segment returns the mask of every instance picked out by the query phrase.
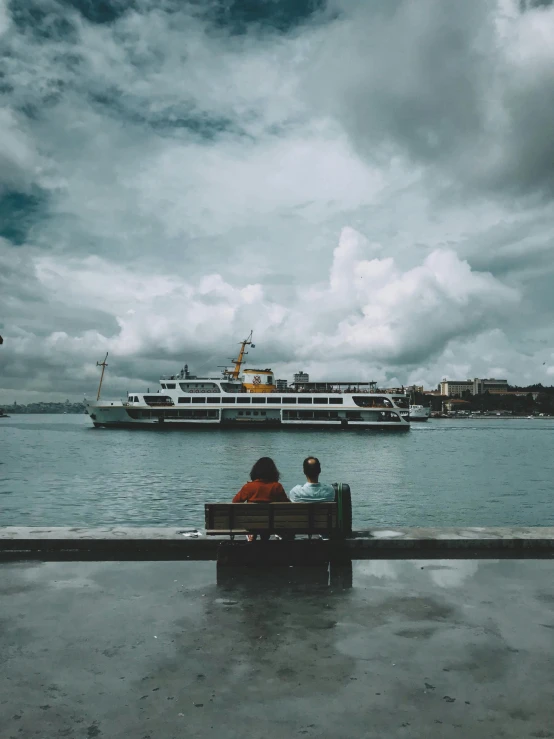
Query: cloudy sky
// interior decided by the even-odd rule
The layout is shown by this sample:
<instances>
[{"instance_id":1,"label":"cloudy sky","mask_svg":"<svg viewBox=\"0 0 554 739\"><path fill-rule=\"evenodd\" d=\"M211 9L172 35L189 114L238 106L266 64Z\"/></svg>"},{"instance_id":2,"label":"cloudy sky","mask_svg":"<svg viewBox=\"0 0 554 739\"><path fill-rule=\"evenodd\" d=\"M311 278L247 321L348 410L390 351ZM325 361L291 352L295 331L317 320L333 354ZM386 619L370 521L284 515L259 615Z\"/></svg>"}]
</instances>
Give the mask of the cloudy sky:
<instances>
[{"instance_id":1,"label":"cloudy sky","mask_svg":"<svg viewBox=\"0 0 554 739\"><path fill-rule=\"evenodd\" d=\"M554 382L554 5L540 0L259 0L0 0L0 334L0 401L77 398L94 395L98 379L96 363L109 351L106 396L154 384L160 373L178 370L186 360L197 373L215 369L233 356L239 341L255 330L251 365L271 366L284 379L301 368L316 378L435 384L443 377L501 376L513 383Z\"/></svg>"}]
</instances>

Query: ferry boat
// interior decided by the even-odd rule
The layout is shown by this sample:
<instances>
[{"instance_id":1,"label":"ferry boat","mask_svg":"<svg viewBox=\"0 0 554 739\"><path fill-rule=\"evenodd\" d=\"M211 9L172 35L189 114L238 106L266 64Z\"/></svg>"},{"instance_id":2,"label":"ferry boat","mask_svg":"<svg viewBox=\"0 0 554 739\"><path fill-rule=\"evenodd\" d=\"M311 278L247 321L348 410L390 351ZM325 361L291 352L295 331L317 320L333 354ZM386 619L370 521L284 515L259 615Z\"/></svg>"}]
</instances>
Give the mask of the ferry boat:
<instances>
[{"instance_id":1,"label":"ferry boat","mask_svg":"<svg viewBox=\"0 0 554 739\"><path fill-rule=\"evenodd\" d=\"M426 421L429 419L431 411L430 407L415 404L409 406L409 417L410 421L414 421L421 422Z\"/></svg>"},{"instance_id":2,"label":"ferry boat","mask_svg":"<svg viewBox=\"0 0 554 739\"><path fill-rule=\"evenodd\" d=\"M216 427L239 428L368 428L404 431L409 430L409 398L403 393L378 392L375 383L324 382L320 383L294 383L284 389L277 387L272 369L242 369L248 346L253 346L251 331L249 337L243 341L233 369L224 369L221 377L198 377L190 373L187 364L178 374L159 378L160 388L155 392L129 392L126 399L118 401L99 400L107 357L96 365L103 367L96 401L85 401L87 411L96 427L151 428L155 429Z\"/></svg>"}]
</instances>

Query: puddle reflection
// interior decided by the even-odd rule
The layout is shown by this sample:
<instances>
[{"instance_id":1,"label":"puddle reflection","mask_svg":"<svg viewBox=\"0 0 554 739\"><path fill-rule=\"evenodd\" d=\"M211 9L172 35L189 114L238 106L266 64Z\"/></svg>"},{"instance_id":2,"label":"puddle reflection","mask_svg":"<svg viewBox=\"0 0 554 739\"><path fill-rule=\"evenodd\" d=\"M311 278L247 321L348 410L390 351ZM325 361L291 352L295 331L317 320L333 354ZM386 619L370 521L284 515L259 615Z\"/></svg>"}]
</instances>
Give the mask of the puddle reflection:
<instances>
[{"instance_id":1,"label":"puddle reflection","mask_svg":"<svg viewBox=\"0 0 554 739\"><path fill-rule=\"evenodd\" d=\"M297 566L285 567L281 566L267 567L233 566L217 566L217 586L230 590L247 590L258 595L277 590L311 591L332 589L336 591L352 589L353 585L353 576L352 563L338 565L333 563L313 566Z\"/></svg>"}]
</instances>

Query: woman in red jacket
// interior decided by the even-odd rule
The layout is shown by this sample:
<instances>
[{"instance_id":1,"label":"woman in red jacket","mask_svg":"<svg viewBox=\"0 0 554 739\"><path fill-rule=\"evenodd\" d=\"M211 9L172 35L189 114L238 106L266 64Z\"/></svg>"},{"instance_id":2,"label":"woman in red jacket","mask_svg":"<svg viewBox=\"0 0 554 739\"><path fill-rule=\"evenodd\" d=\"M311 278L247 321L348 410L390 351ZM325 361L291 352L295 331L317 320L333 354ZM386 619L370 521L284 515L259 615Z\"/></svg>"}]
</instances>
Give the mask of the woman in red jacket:
<instances>
[{"instance_id":1,"label":"woman in red jacket","mask_svg":"<svg viewBox=\"0 0 554 739\"><path fill-rule=\"evenodd\" d=\"M234 497L232 501L234 503L249 502L253 503L266 502L290 502L283 487L279 482L280 474L275 464L271 458L267 457L261 457L253 466L250 473L251 481L246 483ZM257 535L248 535L248 541L254 541ZM269 535L262 534L261 539L268 539Z\"/></svg>"},{"instance_id":2,"label":"woman in red jacket","mask_svg":"<svg viewBox=\"0 0 554 739\"><path fill-rule=\"evenodd\" d=\"M234 497L232 503L247 502L290 502L283 487L279 482L280 474L275 464L271 458L267 457L261 457L253 466L250 473L251 481L246 483Z\"/></svg>"}]
</instances>

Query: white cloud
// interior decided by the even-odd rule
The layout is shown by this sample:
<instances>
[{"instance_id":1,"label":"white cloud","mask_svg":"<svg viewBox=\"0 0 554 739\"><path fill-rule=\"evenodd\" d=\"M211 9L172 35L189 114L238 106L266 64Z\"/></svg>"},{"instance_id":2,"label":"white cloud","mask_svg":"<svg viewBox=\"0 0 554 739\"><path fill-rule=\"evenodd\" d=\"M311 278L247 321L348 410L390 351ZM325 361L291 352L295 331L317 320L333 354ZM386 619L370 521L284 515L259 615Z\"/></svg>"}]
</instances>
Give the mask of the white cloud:
<instances>
[{"instance_id":1,"label":"white cloud","mask_svg":"<svg viewBox=\"0 0 554 739\"><path fill-rule=\"evenodd\" d=\"M9 30L11 18L8 12L7 5L7 0L0 0L0 37Z\"/></svg>"},{"instance_id":2,"label":"white cloud","mask_svg":"<svg viewBox=\"0 0 554 739\"><path fill-rule=\"evenodd\" d=\"M227 33L225 26L212 27L197 4L162 5L144 0L107 23L93 23L66 3L48 0L47 29L13 20L13 5L0 4L0 31L5 50L5 109L0 115L0 190L31 194L40 201L35 213L13 213L11 229L27 229L17 240L6 226L0 246L0 307L5 335L3 384L10 388L33 384L40 356L42 391L78 392L103 351L110 351L110 372L116 383L156 376L159 366L189 355L203 371L219 363L253 327L278 372L289 374L302 366L313 374L435 383L445 374L476 376L503 369L511 381L548 379L545 353L551 349L554 208L551 204L551 105L553 7L521 11L514 0L486 3L473 0L452 11L436 0L382 6L357 0L331 2L338 15L312 18L288 33Z\"/></svg>"},{"instance_id":3,"label":"white cloud","mask_svg":"<svg viewBox=\"0 0 554 739\"><path fill-rule=\"evenodd\" d=\"M314 322L315 314L329 325L334 315L337 326L336 330L307 331L307 340L300 356L321 356L325 354L371 357L379 362L398 363L414 363L435 354L454 338L483 332L516 306L519 296L515 290L506 286L489 274L474 272L450 250L435 250L425 258L422 264L407 270L400 270L392 257L364 259L365 239L351 229L344 229L339 245L335 250L329 288L308 293L300 314L308 317L303 324Z\"/></svg>"},{"instance_id":4,"label":"white cloud","mask_svg":"<svg viewBox=\"0 0 554 739\"><path fill-rule=\"evenodd\" d=\"M330 261L327 281L310 289L296 288L286 305L271 298L269 289L257 284L233 285L214 272L194 282L170 275L146 273L93 256L62 261L54 257L35 256L33 262L37 282L47 301L50 295L69 310L78 303L83 308L95 308L109 315L116 330L109 334L94 329L72 335L63 330L50 331L43 339L15 325L10 350L16 356L55 357L88 366L104 351L128 364L137 361L137 377L145 358L153 356L181 358L191 351L203 356L225 356L250 328L281 372L301 363L309 369L333 374L355 372L359 380L367 379L368 368L381 379L388 374L383 368L398 368L444 352L453 340L482 334L518 305L518 293L486 273L475 273L451 251L434 251L417 266L403 271L391 257L366 259L381 250L350 228L345 228Z\"/></svg>"},{"instance_id":5,"label":"white cloud","mask_svg":"<svg viewBox=\"0 0 554 739\"><path fill-rule=\"evenodd\" d=\"M0 109L0 196L3 191L10 189L26 191L39 175L41 170L41 158L31 137L25 129L24 120L8 109Z\"/></svg>"}]
</instances>

